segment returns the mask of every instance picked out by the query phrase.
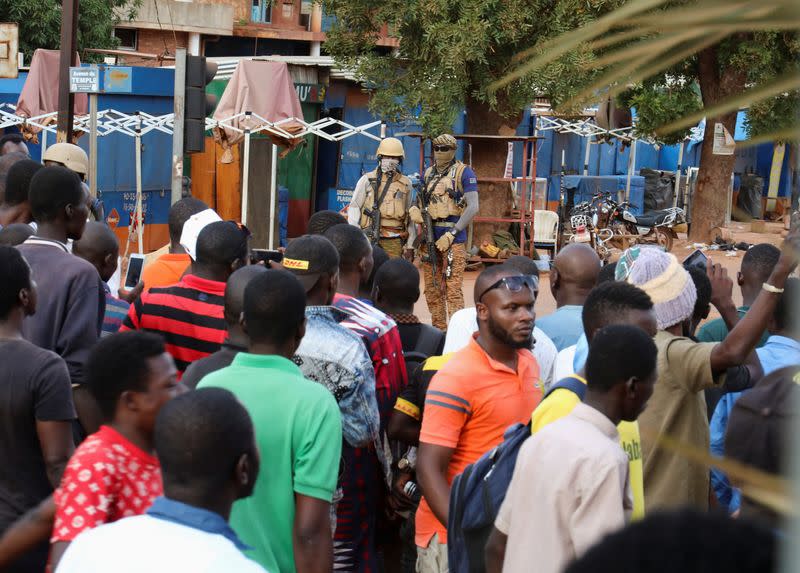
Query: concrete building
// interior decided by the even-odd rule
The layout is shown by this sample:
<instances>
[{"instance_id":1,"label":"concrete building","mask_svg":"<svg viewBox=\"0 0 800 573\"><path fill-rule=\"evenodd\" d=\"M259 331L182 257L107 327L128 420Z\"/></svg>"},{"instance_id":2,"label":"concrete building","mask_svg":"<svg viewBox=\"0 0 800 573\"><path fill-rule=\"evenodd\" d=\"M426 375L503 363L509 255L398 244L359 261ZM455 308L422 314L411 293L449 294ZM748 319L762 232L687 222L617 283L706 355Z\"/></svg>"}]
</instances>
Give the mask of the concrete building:
<instances>
[{"instance_id":1,"label":"concrete building","mask_svg":"<svg viewBox=\"0 0 800 573\"><path fill-rule=\"evenodd\" d=\"M277 55L292 56L320 56L330 20L323 13L320 5L309 0L143 0L133 20L125 18L125 8L120 11L122 21L114 32L121 42L118 63L132 63L138 65L159 65L158 60L142 60L143 55L174 55L176 47L184 47L191 54L215 57L236 57ZM389 49L398 46L398 41L384 33L378 44Z\"/></svg>"}]
</instances>

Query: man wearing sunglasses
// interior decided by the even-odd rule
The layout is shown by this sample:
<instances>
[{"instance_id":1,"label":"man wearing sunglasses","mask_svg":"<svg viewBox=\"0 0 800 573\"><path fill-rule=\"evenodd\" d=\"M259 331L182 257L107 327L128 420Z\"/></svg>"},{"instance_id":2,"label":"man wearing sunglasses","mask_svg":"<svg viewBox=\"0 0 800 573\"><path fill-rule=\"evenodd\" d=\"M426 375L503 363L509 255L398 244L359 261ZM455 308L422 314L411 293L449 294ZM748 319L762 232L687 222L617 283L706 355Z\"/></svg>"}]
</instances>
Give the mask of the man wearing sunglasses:
<instances>
[{"instance_id":1,"label":"man wearing sunglasses","mask_svg":"<svg viewBox=\"0 0 800 573\"><path fill-rule=\"evenodd\" d=\"M417 197L417 204L408 211L413 223L424 224L422 209L427 209L432 221L435 245L425 244L422 253L425 296L434 326L446 331L449 317L464 307L462 287L464 270L466 265L466 230L479 208L477 177L470 167L455 159L457 141L451 134L443 134L433 139L434 164L425 171L423 191ZM430 257L436 257L436 278L434 274Z\"/></svg>"},{"instance_id":2,"label":"man wearing sunglasses","mask_svg":"<svg viewBox=\"0 0 800 573\"><path fill-rule=\"evenodd\" d=\"M503 265L484 270L476 281L474 292L477 310L478 330L466 347L455 353L433 378L427 391L417 461L417 474L424 496L416 515L416 543L418 550L417 572L434 573L447 571L447 530L444 524L448 523L450 487L453 477L501 442L505 430L514 423L527 423L531 411L541 400L538 365L530 350L534 324L534 279Z\"/></svg>"}]
</instances>

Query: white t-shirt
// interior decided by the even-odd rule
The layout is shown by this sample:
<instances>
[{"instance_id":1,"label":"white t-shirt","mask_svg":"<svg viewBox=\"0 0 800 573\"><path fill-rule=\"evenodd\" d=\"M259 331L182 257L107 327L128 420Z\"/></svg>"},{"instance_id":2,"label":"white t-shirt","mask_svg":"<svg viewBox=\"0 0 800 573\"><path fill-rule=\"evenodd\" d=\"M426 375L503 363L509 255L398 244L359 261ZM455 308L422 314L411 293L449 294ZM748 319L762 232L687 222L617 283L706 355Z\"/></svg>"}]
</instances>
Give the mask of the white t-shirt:
<instances>
[{"instance_id":1,"label":"white t-shirt","mask_svg":"<svg viewBox=\"0 0 800 573\"><path fill-rule=\"evenodd\" d=\"M473 333L478 330L477 317L477 312L475 307L460 309L451 317L448 325L443 352L445 354L457 351L467 346ZM533 335L534 343L531 350L538 363L542 382L546 391L554 380L554 367L558 352L552 340L538 327L534 327Z\"/></svg>"},{"instance_id":2,"label":"white t-shirt","mask_svg":"<svg viewBox=\"0 0 800 573\"><path fill-rule=\"evenodd\" d=\"M554 380L557 381L561 380L575 373L574 361L577 345L572 345L558 352L554 369Z\"/></svg>"},{"instance_id":3,"label":"white t-shirt","mask_svg":"<svg viewBox=\"0 0 800 573\"><path fill-rule=\"evenodd\" d=\"M110 571L117 573L175 573L181 571L196 573L266 573L261 566L248 558L226 537L147 515L127 518L86 531L77 537L68 547L56 570L57 573L104 573Z\"/></svg>"}]
</instances>

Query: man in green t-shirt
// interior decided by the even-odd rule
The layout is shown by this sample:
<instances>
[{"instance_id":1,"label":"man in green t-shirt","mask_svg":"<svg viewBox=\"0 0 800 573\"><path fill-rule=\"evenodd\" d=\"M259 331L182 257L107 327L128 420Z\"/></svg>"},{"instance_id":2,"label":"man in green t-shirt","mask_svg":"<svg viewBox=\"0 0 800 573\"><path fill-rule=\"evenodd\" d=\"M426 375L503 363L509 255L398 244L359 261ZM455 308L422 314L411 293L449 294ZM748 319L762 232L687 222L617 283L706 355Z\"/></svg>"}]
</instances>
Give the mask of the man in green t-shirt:
<instances>
[{"instance_id":1,"label":"man in green t-shirt","mask_svg":"<svg viewBox=\"0 0 800 573\"><path fill-rule=\"evenodd\" d=\"M742 292L743 305L737 309L739 320L743 317L753 303L760 292L763 284L767 281L780 256L780 250L772 244L763 243L752 246L743 257L740 270L737 274L737 282ZM722 342L730 330L721 317L708 322L699 329L697 337L700 342ZM768 334L765 330L758 344L760 348L766 341Z\"/></svg>"},{"instance_id":2,"label":"man in green t-shirt","mask_svg":"<svg viewBox=\"0 0 800 573\"><path fill-rule=\"evenodd\" d=\"M254 549L245 553L271 572L309 572L330 571L332 566L331 502L337 482L342 440L340 411L334 398L325 387L304 378L300 370L291 360L305 332L305 290L296 277L286 271L268 270L252 279L245 289L242 326L249 338L249 350L237 355L230 366L204 377L197 387L220 387L231 391L247 409L253 420L262 466L253 495L234 504L230 523L242 540Z\"/></svg>"}]
</instances>

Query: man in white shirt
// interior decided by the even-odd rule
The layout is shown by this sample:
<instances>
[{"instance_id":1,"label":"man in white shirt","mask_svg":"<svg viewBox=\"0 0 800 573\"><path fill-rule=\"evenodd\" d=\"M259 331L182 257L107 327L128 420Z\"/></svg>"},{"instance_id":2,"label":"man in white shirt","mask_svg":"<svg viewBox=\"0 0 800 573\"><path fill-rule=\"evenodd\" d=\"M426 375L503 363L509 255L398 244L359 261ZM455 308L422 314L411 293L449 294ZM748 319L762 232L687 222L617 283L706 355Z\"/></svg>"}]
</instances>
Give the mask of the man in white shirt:
<instances>
[{"instance_id":1,"label":"man in white shirt","mask_svg":"<svg viewBox=\"0 0 800 573\"><path fill-rule=\"evenodd\" d=\"M444 347L442 354L455 352L467 346L473 334L478 331L477 312L475 306L457 311L451 318L448 325ZM554 368L558 352L553 342L542 330L534 326L531 350L540 368L540 375L545 391L549 388L552 382L558 380L554 375ZM528 257L517 255L509 258L503 265L524 275L532 275L536 277L538 285L539 272L534 262ZM533 297L538 297L538 286Z\"/></svg>"},{"instance_id":2,"label":"man in white shirt","mask_svg":"<svg viewBox=\"0 0 800 573\"><path fill-rule=\"evenodd\" d=\"M191 571L195 573L264 573L264 569L241 552L247 549L227 522L233 502L251 495L259 470L259 459L252 422L246 410L229 391L219 388L203 388L176 398L163 407L158 416L155 428L155 447L163 471L164 497L157 498L145 515L127 518L86 531L72 542L59 563L56 573L98 573L108 571L120 573L172 573L176 571Z\"/></svg>"},{"instance_id":3,"label":"man in white shirt","mask_svg":"<svg viewBox=\"0 0 800 573\"><path fill-rule=\"evenodd\" d=\"M628 472L628 457L620 446L616 427L619 422L636 420L652 394L656 376L657 349L650 336L636 326L614 325L600 330L593 338L586 366L588 385L584 402L575 406L571 413L540 430L522 446L508 491L486 548L487 573L534 571L538 573L558 573L605 535L625 525L633 508Z\"/></svg>"}]
</instances>

